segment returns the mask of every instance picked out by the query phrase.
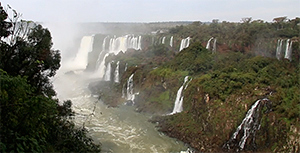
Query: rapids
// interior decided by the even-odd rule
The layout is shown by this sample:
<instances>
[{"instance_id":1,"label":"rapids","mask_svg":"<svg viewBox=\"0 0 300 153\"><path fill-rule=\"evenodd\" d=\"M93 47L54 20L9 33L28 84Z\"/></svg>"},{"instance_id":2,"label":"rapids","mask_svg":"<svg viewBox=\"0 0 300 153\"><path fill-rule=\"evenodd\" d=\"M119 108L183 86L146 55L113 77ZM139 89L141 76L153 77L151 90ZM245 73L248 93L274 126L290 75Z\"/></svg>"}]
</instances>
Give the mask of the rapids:
<instances>
[{"instance_id":1,"label":"rapids","mask_svg":"<svg viewBox=\"0 0 300 153\"><path fill-rule=\"evenodd\" d=\"M187 147L181 142L166 136L156 130L155 125L149 122L148 123L149 115L136 112L132 106L127 106L123 105L117 108L108 107L99 100L96 95L92 95L88 88L88 84L97 80L93 80L88 77L90 75L81 71L73 71L67 74L63 73L58 74L53 80L54 87L57 93L57 97L62 101L68 99L72 100L72 108L75 113L74 123L78 126L85 126L88 130L91 137L97 142L102 142L102 152L127 153L134 153L141 152L145 153L150 152L157 152L161 153L168 152L186 152L182 150L187 150Z\"/></svg>"}]
</instances>

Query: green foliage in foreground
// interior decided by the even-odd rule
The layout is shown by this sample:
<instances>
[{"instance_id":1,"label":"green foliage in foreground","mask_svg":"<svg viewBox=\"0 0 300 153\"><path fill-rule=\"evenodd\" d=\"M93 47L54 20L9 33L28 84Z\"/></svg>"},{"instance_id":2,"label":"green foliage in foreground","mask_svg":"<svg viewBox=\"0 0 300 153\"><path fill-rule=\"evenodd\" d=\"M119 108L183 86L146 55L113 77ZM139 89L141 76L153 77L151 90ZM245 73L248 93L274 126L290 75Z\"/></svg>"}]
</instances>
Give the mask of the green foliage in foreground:
<instances>
[{"instance_id":1,"label":"green foliage in foreground","mask_svg":"<svg viewBox=\"0 0 300 153\"><path fill-rule=\"evenodd\" d=\"M10 22L6 21L8 15L4 9L0 6L0 97L0 152L100 152L100 146L93 143L93 140L87 136L86 128L76 127L72 120L73 113L71 109L72 101L65 101L61 106L56 98L54 100L55 93L50 82L50 77L54 76L56 71L60 65L60 52L51 50L52 45L50 32L39 25L32 24L18 20L19 16L13 9L13 16Z\"/></svg>"},{"instance_id":2,"label":"green foliage in foreground","mask_svg":"<svg viewBox=\"0 0 300 153\"><path fill-rule=\"evenodd\" d=\"M55 152L57 151L62 152L99 152L100 150L99 146L94 144L93 143L92 139L86 136L87 132L84 128L76 128L73 122L70 121L73 114L71 110L71 101L65 101L63 105L59 105L57 100L51 99L41 95L34 94L32 87L28 84L26 79L19 76L15 77L10 76L5 72L1 70L0 79L1 85L0 98L1 116L0 120L1 152L9 152L13 151L20 152L42 152L46 151Z\"/></svg>"}]
</instances>

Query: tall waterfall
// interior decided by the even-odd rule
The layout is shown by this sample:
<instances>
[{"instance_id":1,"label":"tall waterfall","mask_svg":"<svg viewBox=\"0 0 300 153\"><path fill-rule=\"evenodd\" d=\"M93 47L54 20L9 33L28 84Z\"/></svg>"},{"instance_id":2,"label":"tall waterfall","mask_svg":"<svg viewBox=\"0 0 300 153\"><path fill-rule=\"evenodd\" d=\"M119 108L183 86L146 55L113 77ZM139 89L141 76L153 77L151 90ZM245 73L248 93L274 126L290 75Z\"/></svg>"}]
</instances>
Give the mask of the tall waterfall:
<instances>
[{"instance_id":1,"label":"tall waterfall","mask_svg":"<svg viewBox=\"0 0 300 153\"><path fill-rule=\"evenodd\" d=\"M211 40L215 39L213 38L215 37L211 37L208 41L206 47L206 49L210 49L210 44Z\"/></svg>"},{"instance_id":2,"label":"tall waterfall","mask_svg":"<svg viewBox=\"0 0 300 153\"><path fill-rule=\"evenodd\" d=\"M106 36L103 40L102 45L102 50L99 55L97 61L96 69L98 69L101 64L101 62L102 62L105 55L107 53L106 48L106 41L109 37L110 36Z\"/></svg>"},{"instance_id":3,"label":"tall waterfall","mask_svg":"<svg viewBox=\"0 0 300 153\"><path fill-rule=\"evenodd\" d=\"M129 78L127 82L126 94L126 98L129 102L130 100L134 105L135 101L133 100L135 100L135 96L139 94L140 93L134 93L133 88L133 82L134 72Z\"/></svg>"},{"instance_id":4,"label":"tall waterfall","mask_svg":"<svg viewBox=\"0 0 300 153\"><path fill-rule=\"evenodd\" d=\"M281 57L282 45L283 40L281 39L279 39L277 43L276 54L277 59L280 60Z\"/></svg>"},{"instance_id":5,"label":"tall waterfall","mask_svg":"<svg viewBox=\"0 0 300 153\"><path fill-rule=\"evenodd\" d=\"M125 66L124 71L127 71L128 65L126 62Z\"/></svg>"},{"instance_id":6,"label":"tall waterfall","mask_svg":"<svg viewBox=\"0 0 300 153\"><path fill-rule=\"evenodd\" d=\"M165 44L165 41L166 37L163 37L162 40L162 44Z\"/></svg>"},{"instance_id":7,"label":"tall waterfall","mask_svg":"<svg viewBox=\"0 0 300 153\"><path fill-rule=\"evenodd\" d=\"M102 52L99 55L97 62L98 65L97 66L96 74L98 77L102 77L104 76L105 66L105 61L106 57L110 54L114 54L116 55L122 51L122 52L126 52L129 49L141 50L141 41L142 37L141 36L127 35L126 35L124 36L117 37L115 36L111 38L110 37L108 49L105 45L107 40L107 38L106 37L103 41L102 49L103 48Z\"/></svg>"},{"instance_id":8,"label":"tall waterfall","mask_svg":"<svg viewBox=\"0 0 300 153\"><path fill-rule=\"evenodd\" d=\"M141 50L142 48L142 44L141 46L142 42L141 44L142 37L140 35L138 38L138 50Z\"/></svg>"},{"instance_id":9,"label":"tall waterfall","mask_svg":"<svg viewBox=\"0 0 300 153\"><path fill-rule=\"evenodd\" d=\"M185 48L189 47L190 41L190 39L192 38L188 37L183 39L182 38L179 51L183 50Z\"/></svg>"},{"instance_id":10,"label":"tall waterfall","mask_svg":"<svg viewBox=\"0 0 300 153\"><path fill-rule=\"evenodd\" d=\"M114 74L114 81L115 83L119 83L120 82L119 77L119 63L120 63L118 60L117 64Z\"/></svg>"},{"instance_id":11,"label":"tall waterfall","mask_svg":"<svg viewBox=\"0 0 300 153\"><path fill-rule=\"evenodd\" d=\"M132 35L127 35L119 37L114 36L116 37L110 39L109 53L114 53L115 55L119 53L121 51L126 52L127 50L127 49L131 48L136 50L140 50L141 48L141 37L136 37Z\"/></svg>"},{"instance_id":12,"label":"tall waterfall","mask_svg":"<svg viewBox=\"0 0 300 153\"><path fill-rule=\"evenodd\" d=\"M81 40L81 42L79 50L74 60L74 64L76 65L76 68L81 69L85 69L88 63L88 53L92 51L93 47L93 42L94 36L84 36Z\"/></svg>"},{"instance_id":13,"label":"tall waterfall","mask_svg":"<svg viewBox=\"0 0 300 153\"><path fill-rule=\"evenodd\" d=\"M174 115L173 114L182 112L183 110L182 103L183 105L183 99L184 97L182 93L184 89L186 89L188 85L187 80L188 82L188 77L187 75L184 79L184 82L177 92L176 101L175 99L174 107L172 113L170 113L170 115Z\"/></svg>"},{"instance_id":14,"label":"tall waterfall","mask_svg":"<svg viewBox=\"0 0 300 153\"><path fill-rule=\"evenodd\" d=\"M125 85L127 84L123 84L122 91L122 98L126 98L126 94L124 88L125 90ZM127 87L126 90L127 92Z\"/></svg>"},{"instance_id":15,"label":"tall waterfall","mask_svg":"<svg viewBox=\"0 0 300 153\"><path fill-rule=\"evenodd\" d=\"M255 135L257 130L259 130L260 126L260 112L264 104L262 103L265 101L270 101L266 98L258 100L257 100L248 111L245 117L242 122L238 127L231 137L230 140L223 146L227 149L232 149L236 148L238 152L239 151L243 150L247 141L247 140L251 135L255 140Z\"/></svg>"},{"instance_id":16,"label":"tall waterfall","mask_svg":"<svg viewBox=\"0 0 300 153\"><path fill-rule=\"evenodd\" d=\"M291 43L289 38L286 43L285 57L283 57L291 61L293 59L291 59L292 45L292 40Z\"/></svg>"},{"instance_id":17,"label":"tall waterfall","mask_svg":"<svg viewBox=\"0 0 300 153\"><path fill-rule=\"evenodd\" d=\"M173 36L171 36L170 41L170 46L173 47Z\"/></svg>"},{"instance_id":18,"label":"tall waterfall","mask_svg":"<svg viewBox=\"0 0 300 153\"><path fill-rule=\"evenodd\" d=\"M216 53L217 49L216 47L217 39L215 38L214 40L212 52L215 53Z\"/></svg>"},{"instance_id":19,"label":"tall waterfall","mask_svg":"<svg viewBox=\"0 0 300 153\"><path fill-rule=\"evenodd\" d=\"M276 53L276 57L279 61L282 57L282 55L280 54L285 53L284 58L285 58L291 61L292 60L291 56L292 50L292 41L289 40L291 39L288 39L286 40L285 47L282 46L284 46L283 44L283 40L281 39L280 38L277 42Z\"/></svg>"},{"instance_id":20,"label":"tall waterfall","mask_svg":"<svg viewBox=\"0 0 300 153\"><path fill-rule=\"evenodd\" d=\"M111 65L110 61L107 65L104 77L104 81L111 81Z\"/></svg>"}]
</instances>

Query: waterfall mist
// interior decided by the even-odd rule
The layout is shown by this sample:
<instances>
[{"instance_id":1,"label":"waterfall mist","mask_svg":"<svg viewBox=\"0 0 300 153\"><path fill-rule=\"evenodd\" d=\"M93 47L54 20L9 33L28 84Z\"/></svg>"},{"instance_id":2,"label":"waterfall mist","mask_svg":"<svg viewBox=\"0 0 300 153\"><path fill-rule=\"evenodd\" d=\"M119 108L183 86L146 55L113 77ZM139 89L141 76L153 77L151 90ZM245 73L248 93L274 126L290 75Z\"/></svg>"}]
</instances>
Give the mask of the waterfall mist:
<instances>
[{"instance_id":1,"label":"waterfall mist","mask_svg":"<svg viewBox=\"0 0 300 153\"><path fill-rule=\"evenodd\" d=\"M111 53L126 52L129 47L137 51L142 48L141 44L142 36L138 35L121 35L103 34L103 39L99 40L96 36L97 32L81 31L82 27L69 27L70 29L75 30L71 35L64 35L62 31L68 28L68 26L58 28L49 26L51 30L58 31L53 33L54 41L54 48L60 48L62 57L61 68L53 79L54 88L57 93L57 97L61 100L71 100L73 104L72 108L75 113L74 120L77 126L84 126L95 141L102 143L102 150L105 152L177 152L188 149L182 143L163 135L157 131L154 124L148 122L149 116L135 112L134 107L123 105L118 108L108 108L102 101L98 99L98 95L94 95L88 88L91 83L98 82L110 83L111 82L120 83L120 67L122 72L130 65L116 61L109 61L105 62L105 58ZM134 73L128 79L124 85L125 91L125 99L132 102L133 106L135 97L140 93L134 90ZM107 73L95 76L100 67ZM91 60L94 64L94 71L87 70L91 67ZM100 48L96 54L94 54L97 48ZM101 67L102 63L105 67ZM121 69L121 64L123 64Z\"/></svg>"}]
</instances>

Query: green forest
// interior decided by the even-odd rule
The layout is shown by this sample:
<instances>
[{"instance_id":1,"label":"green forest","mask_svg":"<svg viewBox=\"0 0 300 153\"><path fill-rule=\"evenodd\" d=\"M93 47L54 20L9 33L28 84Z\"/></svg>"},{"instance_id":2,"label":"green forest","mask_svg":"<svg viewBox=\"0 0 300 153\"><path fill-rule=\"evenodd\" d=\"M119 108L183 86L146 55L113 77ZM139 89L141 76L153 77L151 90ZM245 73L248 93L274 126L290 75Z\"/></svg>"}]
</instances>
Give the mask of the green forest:
<instances>
[{"instance_id":1,"label":"green forest","mask_svg":"<svg viewBox=\"0 0 300 153\"><path fill-rule=\"evenodd\" d=\"M300 108L299 72L300 68L299 62L300 48L299 44L300 18L290 19L278 17L271 23L244 17L240 23L221 22L214 20L211 24L196 22L188 25L171 28L167 33L157 34L163 36L175 36L183 38L190 37L192 42L189 47L179 52L163 44L154 44L145 50L141 51L131 51L117 55L112 55L106 59L107 63L113 61L119 61L122 68L126 62L129 67L127 71L121 72L122 78L120 84L112 83L103 83L99 85L104 89L110 89L100 91L94 88L95 92L100 92L101 98L105 103L111 106L121 105L126 100L120 97L130 75L134 73L134 90L139 93L135 100L135 106L139 112L146 112L158 115L150 120L154 123L159 123L158 128L163 132L184 142L199 151L212 152L235 151L239 150L238 146L234 146L229 149L224 147L253 104L259 99L267 98L260 111L260 129L246 142L246 146L243 151L278 152L299 152ZM182 84L185 76L189 76L190 81L183 94L183 112L170 115L164 115L173 111L177 91ZM288 40L292 41L292 52L291 59L284 58L284 53L276 56L276 50L279 40ZM211 36L218 39L216 53L204 47ZM117 67L113 62L112 67Z\"/></svg>"},{"instance_id":2,"label":"green forest","mask_svg":"<svg viewBox=\"0 0 300 153\"><path fill-rule=\"evenodd\" d=\"M3 152L100 152L100 144L95 144L91 138L87 134L87 130L83 127L75 127L72 118L75 114L71 109L72 102L68 100L61 103L55 97L55 92L49 78L55 75L60 66L61 57L59 50L52 50L52 40L50 32L42 26L32 22L21 20L19 14L11 8L5 9L0 5L0 36L1 40L0 45L0 109L1 113L0 124L0 151ZM12 11L14 16L8 16L8 11Z\"/></svg>"},{"instance_id":3,"label":"green forest","mask_svg":"<svg viewBox=\"0 0 300 153\"><path fill-rule=\"evenodd\" d=\"M299 152L300 146L300 95L300 18L290 19L286 17L276 17L272 23L245 17L237 23L215 20L209 23L194 22L175 27L168 25L154 35L148 34L143 35L143 43L150 45L140 50L131 49L116 55L111 54L106 59L105 63L112 63L112 72L117 68L117 60L120 64L120 83L99 81L90 83L89 87L93 94L97 94L100 100L109 106L117 107L129 101L122 96L129 78L133 74L134 93L137 93L133 106L137 112L152 114L150 121L157 125L158 130L185 143L197 152ZM0 5L0 110L1 114L0 123L0 152L101 152L101 144L96 144L89 135L85 127L76 126L73 121L75 114L72 110L72 102L69 100L62 102L58 100L50 79L56 75L56 71L60 68L61 58L60 51L52 49L52 38L49 30L34 22L22 20L19 14L12 8L5 9ZM259 128L255 129L245 142L245 147L241 149L235 140L231 141L232 136L251 108L260 99L261 107L257 112ZM182 85L186 76L188 80L183 89L183 111L172 114L177 92ZM174 47L152 40L174 36ZM188 47L178 52L180 40L188 37L191 41ZM216 48L212 49L206 47L210 38L214 39ZM89 62L86 71L92 71L96 67ZM96 52L91 52L89 56L93 56L93 63L97 62ZM291 56L285 56L285 50L291 49ZM94 38L100 40L100 34ZM13 12L11 17L8 11Z\"/></svg>"}]
</instances>

